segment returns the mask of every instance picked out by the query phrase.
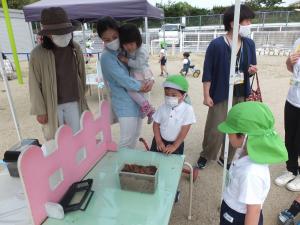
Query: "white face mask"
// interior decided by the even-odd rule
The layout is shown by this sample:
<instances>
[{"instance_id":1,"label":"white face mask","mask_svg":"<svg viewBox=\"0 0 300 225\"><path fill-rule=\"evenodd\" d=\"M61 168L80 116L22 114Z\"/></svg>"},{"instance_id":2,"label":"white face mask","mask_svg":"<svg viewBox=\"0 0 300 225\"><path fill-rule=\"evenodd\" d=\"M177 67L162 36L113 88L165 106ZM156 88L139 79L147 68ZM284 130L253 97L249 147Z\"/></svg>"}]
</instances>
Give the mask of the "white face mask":
<instances>
[{"instance_id":1,"label":"white face mask","mask_svg":"<svg viewBox=\"0 0 300 225\"><path fill-rule=\"evenodd\" d=\"M117 51L120 47L120 45L119 38L116 39L104 45L109 49L115 51Z\"/></svg>"},{"instance_id":2,"label":"white face mask","mask_svg":"<svg viewBox=\"0 0 300 225\"><path fill-rule=\"evenodd\" d=\"M245 37L250 38L251 36L251 25L245 25L247 26L240 25L239 34L243 37Z\"/></svg>"},{"instance_id":3,"label":"white face mask","mask_svg":"<svg viewBox=\"0 0 300 225\"><path fill-rule=\"evenodd\" d=\"M56 46L57 45L59 47L64 47L68 46L68 43L69 45L71 38L72 40L72 33L67 33L69 34L59 35L52 35L52 40Z\"/></svg>"},{"instance_id":4,"label":"white face mask","mask_svg":"<svg viewBox=\"0 0 300 225\"><path fill-rule=\"evenodd\" d=\"M179 103L179 101L177 97L175 97L165 96L165 104L170 107L172 108L177 106Z\"/></svg>"}]
</instances>

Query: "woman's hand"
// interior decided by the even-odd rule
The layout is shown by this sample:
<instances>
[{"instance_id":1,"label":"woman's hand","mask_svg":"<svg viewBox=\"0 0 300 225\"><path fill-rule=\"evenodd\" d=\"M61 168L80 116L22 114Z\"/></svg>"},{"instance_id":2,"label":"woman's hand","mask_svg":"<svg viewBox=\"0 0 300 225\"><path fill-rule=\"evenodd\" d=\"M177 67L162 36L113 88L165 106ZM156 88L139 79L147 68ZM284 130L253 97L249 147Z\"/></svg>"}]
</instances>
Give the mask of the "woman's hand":
<instances>
[{"instance_id":1,"label":"woman's hand","mask_svg":"<svg viewBox=\"0 0 300 225\"><path fill-rule=\"evenodd\" d=\"M291 72L293 72L293 66L296 64L300 57L300 52L296 52L298 53L294 53L289 56L286 61L286 65L288 70Z\"/></svg>"},{"instance_id":2,"label":"woman's hand","mask_svg":"<svg viewBox=\"0 0 300 225\"><path fill-rule=\"evenodd\" d=\"M291 54L289 58L292 66L294 66L296 64L300 57L300 52L295 53Z\"/></svg>"},{"instance_id":3,"label":"woman's hand","mask_svg":"<svg viewBox=\"0 0 300 225\"><path fill-rule=\"evenodd\" d=\"M208 95L209 96L205 96L204 99L203 104L209 107L213 107L214 105L213 99Z\"/></svg>"},{"instance_id":4,"label":"woman's hand","mask_svg":"<svg viewBox=\"0 0 300 225\"><path fill-rule=\"evenodd\" d=\"M257 73L257 69L258 70L256 65L250 65L248 71L249 74L252 75L253 75Z\"/></svg>"},{"instance_id":5,"label":"woman's hand","mask_svg":"<svg viewBox=\"0 0 300 225\"><path fill-rule=\"evenodd\" d=\"M153 80L150 80L142 84L140 91L146 93L152 90L152 89L154 82Z\"/></svg>"},{"instance_id":6,"label":"woman's hand","mask_svg":"<svg viewBox=\"0 0 300 225\"><path fill-rule=\"evenodd\" d=\"M47 114L43 115L39 115L36 117L37 121L41 124L47 124L48 122L48 118Z\"/></svg>"},{"instance_id":7,"label":"woman's hand","mask_svg":"<svg viewBox=\"0 0 300 225\"><path fill-rule=\"evenodd\" d=\"M126 64L128 64L128 58L121 54L119 54L118 57L118 59L122 62Z\"/></svg>"}]
</instances>

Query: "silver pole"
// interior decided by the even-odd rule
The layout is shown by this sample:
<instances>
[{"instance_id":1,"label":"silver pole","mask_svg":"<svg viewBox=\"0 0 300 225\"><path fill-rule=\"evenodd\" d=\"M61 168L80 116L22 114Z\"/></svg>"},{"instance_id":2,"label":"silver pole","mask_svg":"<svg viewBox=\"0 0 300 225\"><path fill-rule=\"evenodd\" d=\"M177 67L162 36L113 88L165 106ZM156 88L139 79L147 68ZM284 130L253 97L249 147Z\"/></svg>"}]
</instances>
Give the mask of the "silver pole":
<instances>
[{"instance_id":1,"label":"silver pole","mask_svg":"<svg viewBox=\"0 0 300 225\"><path fill-rule=\"evenodd\" d=\"M184 46L183 47L184 43L184 35L182 30L180 28L180 52L183 52Z\"/></svg>"},{"instance_id":2,"label":"silver pole","mask_svg":"<svg viewBox=\"0 0 300 225\"><path fill-rule=\"evenodd\" d=\"M0 45L0 70L4 83L4 84L6 91L10 108L12 115L13 119L17 134L19 141L23 140L22 139L21 133L15 109L9 85L8 83L6 71L5 72L4 60L2 56L2 50Z\"/></svg>"},{"instance_id":3,"label":"silver pole","mask_svg":"<svg viewBox=\"0 0 300 225\"><path fill-rule=\"evenodd\" d=\"M165 22L163 22L163 41L165 44Z\"/></svg>"},{"instance_id":4,"label":"silver pole","mask_svg":"<svg viewBox=\"0 0 300 225\"><path fill-rule=\"evenodd\" d=\"M29 30L32 43L32 47L33 49L36 45L36 42L35 42L33 33L32 26L31 22L28 22L28 26Z\"/></svg>"},{"instance_id":5,"label":"silver pole","mask_svg":"<svg viewBox=\"0 0 300 225\"><path fill-rule=\"evenodd\" d=\"M148 17L145 17L145 22L144 20L145 25L144 23L145 28L145 32L146 42L146 47L149 52L150 50L150 44L149 46L150 42L150 39L148 25Z\"/></svg>"},{"instance_id":6,"label":"silver pole","mask_svg":"<svg viewBox=\"0 0 300 225\"><path fill-rule=\"evenodd\" d=\"M85 28L84 23L82 23L83 38L84 47L84 51L85 55L87 52L86 45L86 41Z\"/></svg>"},{"instance_id":7,"label":"silver pole","mask_svg":"<svg viewBox=\"0 0 300 225\"><path fill-rule=\"evenodd\" d=\"M240 16L240 0L235 0L234 24L233 33L233 38L231 54L230 78L229 81L229 88L228 109L228 113L232 107L233 97L234 84L235 76L235 71L236 57L238 41L239 20ZM226 178L227 174L228 150L229 150L229 139L227 134L225 140L224 162L223 174L222 193L222 195L225 187Z\"/></svg>"}]
</instances>

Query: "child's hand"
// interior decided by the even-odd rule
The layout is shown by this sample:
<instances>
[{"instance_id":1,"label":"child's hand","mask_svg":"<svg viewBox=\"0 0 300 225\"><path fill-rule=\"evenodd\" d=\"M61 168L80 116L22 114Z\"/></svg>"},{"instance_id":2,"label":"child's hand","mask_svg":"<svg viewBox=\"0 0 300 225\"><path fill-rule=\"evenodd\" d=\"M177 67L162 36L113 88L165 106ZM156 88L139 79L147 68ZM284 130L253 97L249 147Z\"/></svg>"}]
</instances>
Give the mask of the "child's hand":
<instances>
[{"instance_id":1,"label":"child's hand","mask_svg":"<svg viewBox=\"0 0 300 225\"><path fill-rule=\"evenodd\" d=\"M128 64L128 58L124 56L121 54L119 54L118 57L118 59L122 62L126 64Z\"/></svg>"},{"instance_id":2,"label":"child's hand","mask_svg":"<svg viewBox=\"0 0 300 225\"><path fill-rule=\"evenodd\" d=\"M40 115L36 116L37 121L41 124L47 124L48 122L48 118L47 114L43 115Z\"/></svg>"},{"instance_id":3,"label":"child's hand","mask_svg":"<svg viewBox=\"0 0 300 225\"><path fill-rule=\"evenodd\" d=\"M164 141L158 141L157 144L157 150L163 152L165 152L165 148L166 148L163 142Z\"/></svg>"},{"instance_id":4,"label":"child's hand","mask_svg":"<svg viewBox=\"0 0 300 225\"><path fill-rule=\"evenodd\" d=\"M169 154L171 154L176 151L176 147L173 145L170 145L166 146L164 153Z\"/></svg>"}]
</instances>

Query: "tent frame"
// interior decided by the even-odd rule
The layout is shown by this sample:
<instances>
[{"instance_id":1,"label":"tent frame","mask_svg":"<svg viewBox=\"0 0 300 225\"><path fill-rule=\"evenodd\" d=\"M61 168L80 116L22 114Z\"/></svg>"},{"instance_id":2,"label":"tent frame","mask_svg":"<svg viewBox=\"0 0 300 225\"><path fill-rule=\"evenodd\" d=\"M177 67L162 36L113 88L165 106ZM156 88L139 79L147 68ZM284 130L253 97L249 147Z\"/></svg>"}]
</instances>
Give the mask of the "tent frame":
<instances>
[{"instance_id":1,"label":"tent frame","mask_svg":"<svg viewBox=\"0 0 300 225\"><path fill-rule=\"evenodd\" d=\"M234 22L233 33L233 39L231 53L230 74L229 83L228 112L229 112L232 107L233 99L234 83L236 74L235 69L236 59L236 55L238 44L238 33L239 29L240 11L240 4L241 6L240 0L235 0ZM227 133L226 136L225 140L224 161L223 175L222 190L222 194L221 192L222 195L225 187L227 174L228 173L227 168L228 157L229 145L229 138Z\"/></svg>"}]
</instances>

